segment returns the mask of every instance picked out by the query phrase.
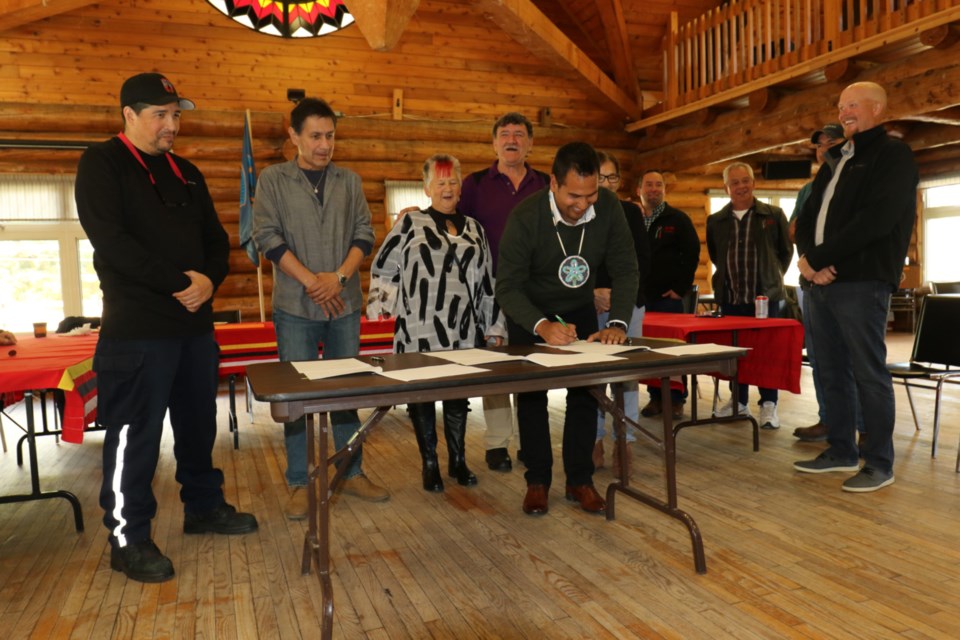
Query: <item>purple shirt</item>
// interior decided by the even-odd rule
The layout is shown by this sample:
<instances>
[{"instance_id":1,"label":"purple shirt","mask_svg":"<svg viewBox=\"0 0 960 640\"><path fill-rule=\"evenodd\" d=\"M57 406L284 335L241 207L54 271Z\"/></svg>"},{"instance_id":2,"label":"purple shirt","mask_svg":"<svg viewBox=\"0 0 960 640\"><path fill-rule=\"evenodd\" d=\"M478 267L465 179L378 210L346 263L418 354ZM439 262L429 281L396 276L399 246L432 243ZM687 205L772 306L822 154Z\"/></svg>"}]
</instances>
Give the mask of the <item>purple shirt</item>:
<instances>
[{"instance_id":1,"label":"purple shirt","mask_svg":"<svg viewBox=\"0 0 960 640\"><path fill-rule=\"evenodd\" d=\"M520 184L519 189L515 189L510 178L498 170L498 163L494 162L488 170L482 170L469 175L464 178L458 211L479 221L486 233L492 257L493 268L496 273L500 239L505 228L507 219L514 207L529 196L549 185L549 177L533 169L525 163L527 172Z\"/></svg>"}]
</instances>

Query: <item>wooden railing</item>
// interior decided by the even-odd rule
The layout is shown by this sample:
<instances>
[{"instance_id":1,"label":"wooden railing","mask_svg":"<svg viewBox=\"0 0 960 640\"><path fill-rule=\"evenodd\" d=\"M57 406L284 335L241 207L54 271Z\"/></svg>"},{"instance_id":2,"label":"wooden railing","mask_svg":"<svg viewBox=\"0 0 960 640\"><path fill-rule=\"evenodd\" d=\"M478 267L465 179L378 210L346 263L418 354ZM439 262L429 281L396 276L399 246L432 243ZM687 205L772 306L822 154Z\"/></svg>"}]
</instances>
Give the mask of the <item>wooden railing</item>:
<instances>
[{"instance_id":1,"label":"wooden railing","mask_svg":"<svg viewBox=\"0 0 960 640\"><path fill-rule=\"evenodd\" d=\"M677 14L673 13L664 51L664 110L677 108L778 72L869 38L907 25L960 4L957 0L733 0L682 26L678 24Z\"/></svg>"}]
</instances>

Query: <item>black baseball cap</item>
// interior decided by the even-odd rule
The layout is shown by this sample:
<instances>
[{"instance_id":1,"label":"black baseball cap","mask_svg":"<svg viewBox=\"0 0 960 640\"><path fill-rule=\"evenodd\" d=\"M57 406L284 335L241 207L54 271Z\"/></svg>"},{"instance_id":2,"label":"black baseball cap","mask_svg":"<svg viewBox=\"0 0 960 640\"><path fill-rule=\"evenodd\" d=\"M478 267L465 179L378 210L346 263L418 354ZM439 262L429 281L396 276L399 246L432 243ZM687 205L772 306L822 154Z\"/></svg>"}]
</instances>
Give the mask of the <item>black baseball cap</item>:
<instances>
[{"instance_id":1,"label":"black baseball cap","mask_svg":"<svg viewBox=\"0 0 960 640\"><path fill-rule=\"evenodd\" d=\"M182 110L195 110L195 103L188 99L179 97L173 84L164 76L158 73L141 73L127 79L122 86L120 94L121 108L138 103L142 103L154 106L161 106L176 102Z\"/></svg>"},{"instance_id":2,"label":"black baseball cap","mask_svg":"<svg viewBox=\"0 0 960 640\"><path fill-rule=\"evenodd\" d=\"M818 139L821 134L825 134L829 138L836 140L841 140L845 138L842 126L838 123L829 123L831 124L824 125L823 128L813 133L811 137L811 143L816 145L818 143Z\"/></svg>"}]
</instances>

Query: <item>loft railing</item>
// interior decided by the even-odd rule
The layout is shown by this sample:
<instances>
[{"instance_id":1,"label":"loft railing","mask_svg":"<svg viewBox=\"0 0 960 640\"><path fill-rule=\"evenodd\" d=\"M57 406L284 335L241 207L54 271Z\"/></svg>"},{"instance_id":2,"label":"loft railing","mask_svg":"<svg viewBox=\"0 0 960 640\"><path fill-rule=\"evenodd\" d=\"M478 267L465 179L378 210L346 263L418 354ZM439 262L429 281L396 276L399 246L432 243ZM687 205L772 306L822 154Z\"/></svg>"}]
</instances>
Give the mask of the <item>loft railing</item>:
<instances>
[{"instance_id":1,"label":"loft railing","mask_svg":"<svg viewBox=\"0 0 960 640\"><path fill-rule=\"evenodd\" d=\"M960 4L960 0L733 0L681 26L673 12L664 50L664 106L666 111L687 105L788 69L845 47L849 47L876 35L899 29Z\"/></svg>"}]
</instances>

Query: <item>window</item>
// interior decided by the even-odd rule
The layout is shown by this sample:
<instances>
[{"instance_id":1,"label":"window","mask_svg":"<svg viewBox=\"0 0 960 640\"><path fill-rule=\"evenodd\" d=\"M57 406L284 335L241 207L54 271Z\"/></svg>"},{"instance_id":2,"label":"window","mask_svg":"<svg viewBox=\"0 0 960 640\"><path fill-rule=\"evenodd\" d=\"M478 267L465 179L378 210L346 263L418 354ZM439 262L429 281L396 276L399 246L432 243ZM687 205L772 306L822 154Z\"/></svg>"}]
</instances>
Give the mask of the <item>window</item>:
<instances>
[{"instance_id":1,"label":"window","mask_svg":"<svg viewBox=\"0 0 960 640\"><path fill-rule=\"evenodd\" d=\"M399 212L408 207L413 206L424 208L430 205L430 199L425 195L422 181L406 181L386 180L385 185L386 226L388 231L392 228L398 216Z\"/></svg>"},{"instance_id":2,"label":"window","mask_svg":"<svg viewBox=\"0 0 960 640\"><path fill-rule=\"evenodd\" d=\"M754 195L757 200L781 208L789 220L796 206L796 193L779 191L767 191L755 190ZM798 285L800 274L797 264L799 257L795 250L790 265L784 276L784 284L790 286ZM719 190L711 190L708 195L710 196L710 212L717 212L730 201L729 196ZM715 272L715 268L711 263L711 275Z\"/></svg>"},{"instance_id":3,"label":"window","mask_svg":"<svg viewBox=\"0 0 960 640\"><path fill-rule=\"evenodd\" d=\"M929 282L953 282L960 281L960 257L956 250L956 239L960 233L960 184L934 184L924 189L923 270L923 280Z\"/></svg>"},{"instance_id":4,"label":"window","mask_svg":"<svg viewBox=\"0 0 960 640\"><path fill-rule=\"evenodd\" d=\"M100 316L102 307L98 280L92 265L92 249L78 221L73 192L74 176L54 175L10 174L0 176L0 327L17 332L30 331L33 322L44 321L55 328L66 315Z\"/></svg>"}]
</instances>

